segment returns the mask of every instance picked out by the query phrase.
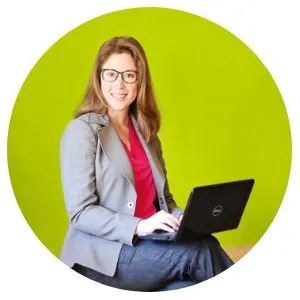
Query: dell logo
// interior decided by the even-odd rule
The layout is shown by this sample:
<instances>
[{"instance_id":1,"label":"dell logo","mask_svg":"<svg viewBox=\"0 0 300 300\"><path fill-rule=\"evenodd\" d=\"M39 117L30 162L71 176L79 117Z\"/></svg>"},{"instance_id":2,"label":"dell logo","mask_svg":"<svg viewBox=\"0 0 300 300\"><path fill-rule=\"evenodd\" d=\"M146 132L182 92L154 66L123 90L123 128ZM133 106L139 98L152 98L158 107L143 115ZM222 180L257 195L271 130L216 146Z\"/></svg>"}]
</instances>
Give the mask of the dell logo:
<instances>
[{"instance_id":1,"label":"dell logo","mask_svg":"<svg viewBox=\"0 0 300 300\"><path fill-rule=\"evenodd\" d=\"M222 205L219 205L215 206L212 212L213 217L214 216L217 216L221 214L223 210L223 206Z\"/></svg>"}]
</instances>

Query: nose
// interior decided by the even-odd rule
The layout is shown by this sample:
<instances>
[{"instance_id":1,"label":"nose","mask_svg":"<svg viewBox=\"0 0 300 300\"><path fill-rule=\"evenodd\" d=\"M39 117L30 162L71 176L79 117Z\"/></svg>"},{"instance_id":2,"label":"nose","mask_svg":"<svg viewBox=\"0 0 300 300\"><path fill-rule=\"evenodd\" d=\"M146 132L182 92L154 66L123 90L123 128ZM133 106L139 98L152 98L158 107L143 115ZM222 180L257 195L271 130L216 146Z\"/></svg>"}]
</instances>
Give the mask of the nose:
<instances>
[{"instance_id":1,"label":"nose","mask_svg":"<svg viewBox=\"0 0 300 300\"><path fill-rule=\"evenodd\" d=\"M125 87L125 83L122 78L121 74L119 74L119 75L115 81L114 80L114 85L120 88L120 89Z\"/></svg>"}]
</instances>

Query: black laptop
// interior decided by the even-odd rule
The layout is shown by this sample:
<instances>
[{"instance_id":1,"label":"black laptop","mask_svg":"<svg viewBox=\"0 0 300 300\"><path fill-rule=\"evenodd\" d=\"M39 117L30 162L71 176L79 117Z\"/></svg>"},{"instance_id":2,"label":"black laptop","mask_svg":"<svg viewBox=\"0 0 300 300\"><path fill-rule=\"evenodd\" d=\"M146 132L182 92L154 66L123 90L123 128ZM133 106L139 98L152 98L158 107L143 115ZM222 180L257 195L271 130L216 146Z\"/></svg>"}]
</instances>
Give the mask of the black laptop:
<instances>
[{"instance_id":1,"label":"black laptop","mask_svg":"<svg viewBox=\"0 0 300 300\"><path fill-rule=\"evenodd\" d=\"M181 223L178 231L171 233L160 230L154 232L143 236L138 237L142 239L148 239L162 241L178 241L199 239L200 236L231 230L238 228L246 206L254 185L254 179L246 179L242 180L221 183L195 187L191 191Z\"/></svg>"}]
</instances>

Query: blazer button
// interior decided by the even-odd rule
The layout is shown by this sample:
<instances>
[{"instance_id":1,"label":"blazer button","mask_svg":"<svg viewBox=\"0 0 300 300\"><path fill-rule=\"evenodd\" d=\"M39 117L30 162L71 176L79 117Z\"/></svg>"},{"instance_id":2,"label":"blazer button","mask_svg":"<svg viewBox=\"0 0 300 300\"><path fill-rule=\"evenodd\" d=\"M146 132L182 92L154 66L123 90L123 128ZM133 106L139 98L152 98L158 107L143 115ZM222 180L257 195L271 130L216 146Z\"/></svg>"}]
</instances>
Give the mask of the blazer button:
<instances>
[{"instance_id":1,"label":"blazer button","mask_svg":"<svg viewBox=\"0 0 300 300\"><path fill-rule=\"evenodd\" d=\"M127 204L128 208L133 208L134 205L133 202L130 202Z\"/></svg>"}]
</instances>

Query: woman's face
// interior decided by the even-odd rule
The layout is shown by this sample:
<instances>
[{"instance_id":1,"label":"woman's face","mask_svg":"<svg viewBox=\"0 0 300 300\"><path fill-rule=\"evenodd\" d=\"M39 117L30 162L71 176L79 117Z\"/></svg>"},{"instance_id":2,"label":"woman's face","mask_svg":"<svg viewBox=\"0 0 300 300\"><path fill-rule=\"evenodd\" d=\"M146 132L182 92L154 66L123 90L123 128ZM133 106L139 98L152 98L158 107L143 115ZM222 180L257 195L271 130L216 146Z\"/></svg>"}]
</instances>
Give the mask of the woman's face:
<instances>
[{"instance_id":1,"label":"woman's face","mask_svg":"<svg viewBox=\"0 0 300 300\"><path fill-rule=\"evenodd\" d=\"M136 99L137 93L137 70L133 59L131 55L127 53L123 53L121 54L112 54L105 62L102 67L101 76L101 89L104 96L109 106L109 111L128 111L130 104ZM126 72L121 74L116 72Z\"/></svg>"}]
</instances>

